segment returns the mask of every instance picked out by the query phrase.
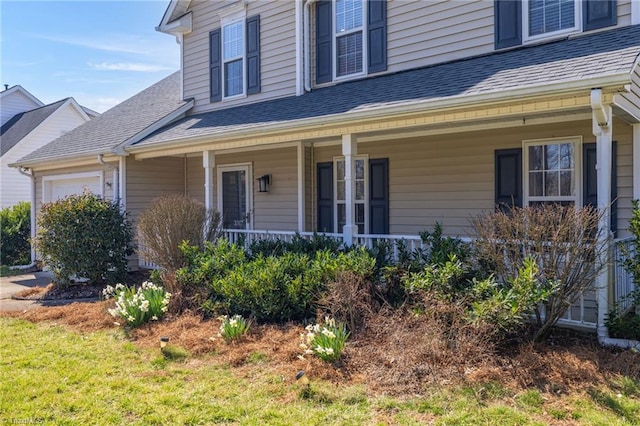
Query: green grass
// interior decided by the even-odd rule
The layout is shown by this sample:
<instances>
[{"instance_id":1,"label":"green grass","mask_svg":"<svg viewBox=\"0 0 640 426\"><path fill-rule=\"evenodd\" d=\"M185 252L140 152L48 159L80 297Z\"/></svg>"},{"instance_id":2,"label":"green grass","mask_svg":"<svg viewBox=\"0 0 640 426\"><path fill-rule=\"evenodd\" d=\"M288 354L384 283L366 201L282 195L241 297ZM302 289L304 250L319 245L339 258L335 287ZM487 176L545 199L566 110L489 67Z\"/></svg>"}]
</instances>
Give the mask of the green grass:
<instances>
[{"instance_id":1,"label":"green grass","mask_svg":"<svg viewBox=\"0 0 640 426\"><path fill-rule=\"evenodd\" d=\"M254 369L251 374L242 375L231 367L220 363L214 355L194 359L185 351L174 348L180 356L165 357L157 350L138 348L119 329L80 335L48 323L35 324L0 317L0 423L36 422L65 425L104 424L150 425L157 424L216 424L221 423L255 425L379 425L387 424L418 425L429 423L440 425L539 425L564 421L587 425L640 425L640 382L624 376L610 385L579 395L551 396L534 389L516 394L496 383L461 387L443 387L428 390L424 397L370 397L362 386L337 385L312 379L308 391L291 377L282 377L268 370L268 357L257 351L247 356Z\"/></svg>"},{"instance_id":2,"label":"green grass","mask_svg":"<svg viewBox=\"0 0 640 426\"><path fill-rule=\"evenodd\" d=\"M10 267L6 265L0 265L0 277L7 277L20 275L24 273L24 271L19 269L10 269Z\"/></svg>"}]
</instances>

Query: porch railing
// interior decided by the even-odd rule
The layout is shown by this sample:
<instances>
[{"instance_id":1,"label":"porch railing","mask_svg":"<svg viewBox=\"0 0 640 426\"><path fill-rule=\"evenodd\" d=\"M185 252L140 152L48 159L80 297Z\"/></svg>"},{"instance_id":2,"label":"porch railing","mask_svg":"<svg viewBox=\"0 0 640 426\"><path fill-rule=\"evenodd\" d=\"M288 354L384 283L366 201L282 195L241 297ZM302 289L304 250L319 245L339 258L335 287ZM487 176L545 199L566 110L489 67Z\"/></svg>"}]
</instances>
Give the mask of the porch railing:
<instances>
[{"instance_id":1,"label":"porch railing","mask_svg":"<svg viewBox=\"0 0 640 426\"><path fill-rule=\"evenodd\" d=\"M636 287L633 281L633 276L624 268L625 252L631 255L635 254L636 247L633 243L633 239L629 237L629 238L620 239L615 241L613 257L614 265L614 301L618 303L623 309L627 309L631 307L632 301L627 298L630 293L634 291Z\"/></svg>"}]
</instances>

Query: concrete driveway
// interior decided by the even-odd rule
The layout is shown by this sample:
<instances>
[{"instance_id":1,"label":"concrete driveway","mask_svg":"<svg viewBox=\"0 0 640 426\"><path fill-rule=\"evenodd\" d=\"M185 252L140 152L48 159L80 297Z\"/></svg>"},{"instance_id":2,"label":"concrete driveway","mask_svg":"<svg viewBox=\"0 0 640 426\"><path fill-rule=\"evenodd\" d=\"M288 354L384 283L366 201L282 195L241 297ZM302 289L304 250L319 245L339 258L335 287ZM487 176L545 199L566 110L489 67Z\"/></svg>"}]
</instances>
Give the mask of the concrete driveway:
<instances>
[{"instance_id":1,"label":"concrete driveway","mask_svg":"<svg viewBox=\"0 0 640 426\"><path fill-rule=\"evenodd\" d=\"M0 277L0 310L7 311L21 311L35 308L43 306L41 302L36 300L15 300L11 298L14 294L31 287L45 287L52 281L53 275L48 272L35 272L21 275L6 277ZM50 300L46 305L51 306Z\"/></svg>"}]
</instances>

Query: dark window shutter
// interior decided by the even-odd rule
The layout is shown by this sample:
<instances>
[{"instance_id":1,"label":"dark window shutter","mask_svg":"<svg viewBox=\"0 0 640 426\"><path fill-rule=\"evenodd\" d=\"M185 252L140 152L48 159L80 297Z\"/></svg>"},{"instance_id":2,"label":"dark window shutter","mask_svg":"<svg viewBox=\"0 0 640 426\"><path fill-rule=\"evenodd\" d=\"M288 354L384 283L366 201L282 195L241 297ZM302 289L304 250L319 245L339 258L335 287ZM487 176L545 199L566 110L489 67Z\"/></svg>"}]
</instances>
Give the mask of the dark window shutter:
<instances>
[{"instance_id":1,"label":"dark window shutter","mask_svg":"<svg viewBox=\"0 0 640 426\"><path fill-rule=\"evenodd\" d=\"M217 29L209 33L210 53L210 101L213 102L220 101L222 97L221 82L222 75L221 70L222 61L221 52L221 29Z\"/></svg>"},{"instance_id":2,"label":"dark window shutter","mask_svg":"<svg viewBox=\"0 0 640 426\"><path fill-rule=\"evenodd\" d=\"M520 0L494 0L494 16L495 48L500 49L514 46L522 44L522 6Z\"/></svg>"},{"instance_id":3,"label":"dark window shutter","mask_svg":"<svg viewBox=\"0 0 640 426\"><path fill-rule=\"evenodd\" d=\"M389 234L389 181L388 176L389 172L388 167L388 158L374 159L369 161L369 171L370 189L369 194L370 216L370 234Z\"/></svg>"},{"instance_id":4,"label":"dark window shutter","mask_svg":"<svg viewBox=\"0 0 640 426\"><path fill-rule=\"evenodd\" d=\"M586 31L616 25L617 23L617 0L583 0L583 30Z\"/></svg>"},{"instance_id":5,"label":"dark window shutter","mask_svg":"<svg viewBox=\"0 0 640 426\"><path fill-rule=\"evenodd\" d=\"M317 232L334 232L333 221L333 162L317 163Z\"/></svg>"},{"instance_id":6,"label":"dark window shutter","mask_svg":"<svg viewBox=\"0 0 640 426\"><path fill-rule=\"evenodd\" d=\"M261 89L260 68L260 16L256 15L247 19L246 24L246 41L247 75L247 93L248 95L260 93Z\"/></svg>"},{"instance_id":7,"label":"dark window shutter","mask_svg":"<svg viewBox=\"0 0 640 426\"><path fill-rule=\"evenodd\" d=\"M316 12L316 84L331 82L333 77L332 68L332 1L317 1Z\"/></svg>"},{"instance_id":8,"label":"dark window shutter","mask_svg":"<svg viewBox=\"0 0 640 426\"><path fill-rule=\"evenodd\" d=\"M387 0L368 0L368 24L367 28L368 38L368 72L371 73L383 71L387 69Z\"/></svg>"},{"instance_id":9,"label":"dark window shutter","mask_svg":"<svg viewBox=\"0 0 640 426\"><path fill-rule=\"evenodd\" d=\"M583 144L583 205L597 207L597 151L595 143ZM618 215L617 206L617 144L614 140L612 144L611 169L611 203L610 207L611 231L615 237L617 234L617 219Z\"/></svg>"},{"instance_id":10,"label":"dark window shutter","mask_svg":"<svg viewBox=\"0 0 640 426\"><path fill-rule=\"evenodd\" d=\"M514 149L504 149L495 151L495 199L496 209L507 209L511 207L522 207L523 203L522 190L522 148L516 148Z\"/></svg>"}]
</instances>

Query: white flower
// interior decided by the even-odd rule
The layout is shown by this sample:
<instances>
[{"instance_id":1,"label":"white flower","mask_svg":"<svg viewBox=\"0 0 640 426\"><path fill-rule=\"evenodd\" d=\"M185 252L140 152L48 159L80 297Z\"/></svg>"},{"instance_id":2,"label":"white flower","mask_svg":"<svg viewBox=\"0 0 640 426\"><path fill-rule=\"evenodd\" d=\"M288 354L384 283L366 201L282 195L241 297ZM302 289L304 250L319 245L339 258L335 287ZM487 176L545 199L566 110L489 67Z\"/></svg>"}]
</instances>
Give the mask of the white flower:
<instances>
[{"instance_id":1,"label":"white flower","mask_svg":"<svg viewBox=\"0 0 640 426\"><path fill-rule=\"evenodd\" d=\"M168 308L165 306L161 308L162 313L163 312L167 312Z\"/></svg>"},{"instance_id":2,"label":"white flower","mask_svg":"<svg viewBox=\"0 0 640 426\"><path fill-rule=\"evenodd\" d=\"M151 319L151 320L156 321L158 320L158 317L154 315Z\"/></svg>"},{"instance_id":3,"label":"white flower","mask_svg":"<svg viewBox=\"0 0 640 426\"><path fill-rule=\"evenodd\" d=\"M332 355L334 354L334 349L330 347L328 348L325 349L325 350L327 354Z\"/></svg>"},{"instance_id":4,"label":"white flower","mask_svg":"<svg viewBox=\"0 0 640 426\"><path fill-rule=\"evenodd\" d=\"M336 337L335 334L326 328L323 328L322 333L324 335L332 339Z\"/></svg>"}]
</instances>

